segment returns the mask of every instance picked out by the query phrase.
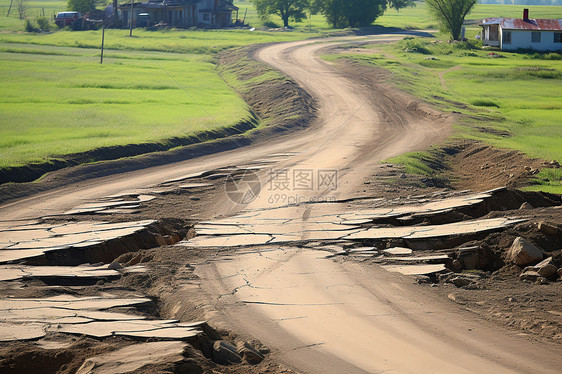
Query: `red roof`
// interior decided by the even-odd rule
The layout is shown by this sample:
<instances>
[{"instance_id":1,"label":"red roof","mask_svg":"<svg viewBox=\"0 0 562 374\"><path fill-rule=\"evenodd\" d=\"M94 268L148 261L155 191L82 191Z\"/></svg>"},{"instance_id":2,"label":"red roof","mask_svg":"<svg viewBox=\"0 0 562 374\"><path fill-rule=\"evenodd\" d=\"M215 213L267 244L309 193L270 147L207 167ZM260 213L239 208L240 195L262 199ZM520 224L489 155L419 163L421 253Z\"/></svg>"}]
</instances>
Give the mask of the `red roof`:
<instances>
[{"instance_id":1,"label":"red roof","mask_svg":"<svg viewBox=\"0 0 562 374\"><path fill-rule=\"evenodd\" d=\"M525 20L518 18L500 18L496 17L494 18L489 18L482 21L481 25L488 25L497 24L501 25L502 29L511 30L521 30L544 31L562 31L562 19L531 19Z\"/></svg>"}]
</instances>

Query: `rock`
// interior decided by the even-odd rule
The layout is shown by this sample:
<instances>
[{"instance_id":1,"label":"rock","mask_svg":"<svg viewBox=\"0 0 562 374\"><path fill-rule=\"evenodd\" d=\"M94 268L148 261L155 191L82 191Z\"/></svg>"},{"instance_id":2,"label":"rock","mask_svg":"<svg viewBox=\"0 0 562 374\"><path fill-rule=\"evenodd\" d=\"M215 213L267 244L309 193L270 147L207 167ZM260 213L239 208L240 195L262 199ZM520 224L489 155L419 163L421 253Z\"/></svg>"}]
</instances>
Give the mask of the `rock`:
<instances>
[{"instance_id":1,"label":"rock","mask_svg":"<svg viewBox=\"0 0 562 374\"><path fill-rule=\"evenodd\" d=\"M200 199L201 198L194 196L189 197L190 200L195 201L199 201Z\"/></svg>"},{"instance_id":2,"label":"rock","mask_svg":"<svg viewBox=\"0 0 562 374\"><path fill-rule=\"evenodd\" d=\"M442 283L448 282L451 277L455 276L455 273L451 272L448 273L440 274L438 277L439 282Z\"/></svg>"},{"instance_id":3,"label":"rock","mask_svg":"<svg viewBox=\"0 0 562 374\"><path fill-rule=\"evenodd\" d=\"M242 362L242 359L238 353L236 347L226 342L221 340L216 340L213 345L212 358L214 362L221 364L233 364Z\"/></svg>"},{"instance_id":4,"label":"rock","mask_svg":"<svg viewBox=\"0 0 562 374\"><path fill-rule=\"evenodd\" d=\"M415 278L417 283L420 284L425 284L432 283L430 277L423 275L417 275Z\"/></svg>"},{"instance_id":5,"label":"rock","mask_svg":"<svg viewBox=\"0 0 562 374\"><path fill-rule=\"evenodd\" d=\"M530 270L521 274L519 277L522 280L533 281L533 282L537 280L540 276L540 274L539 273L535 271Z\"/></svg>"},{"instance_id":6,"label":"rock","mask_svg":"<svg viewBox=\"0 0 562 374\"><path fill-rule=\"evenodd\" d=\"M556 226L552 224L544 222L540 222L539 224L538 222L538 229L547 235L556 236L560 231L559 227Z\"/></svg>"},{"instance_id":7,"label":"rock","mask_svg":"<svg viewBox=\"0 0 562 374\"><path fill-rule=\"evenodd\" d=\"M538 277L536 283L543 285L549 284L550 283L546 278L542 277Z\"/></svg>"},{"instance_id":8,"label":"rock","mask_svg":"<svg viewBox=\"0 0 562 374\"><path fill-rule=\"evenodd\" d=\"M448 295L448 298L454 302L461 305L465 305L466 303L467 302L458 295L454 295L456 294L452 293Z\"/></svg>"},{"instance_id":9,"label":"rock","mask_svg":"<svg viewBox=\"0 0 562 374\"><path fill-rule=\"evenodd\" d=\"M533 209L534 207L530 204L528 202L524 202L519 208L519 210Z\"/></svg>"},{"instance_id":10,"label":"rock","mask_svg":"<svg viewBox=\"0 0 562 374\"><path fill-rule=\"evenodd\" d=\"M455 272L461 272L463 269L463 264L458 260L453 260L452 263L452 270Z\"/></svg>"},{"instance_id":11,"label":"rock","mask_svg":"<svg viewBox=\"0 0 562 374\"><path fill-rule=\"evenodd\" d=\"M159 246L164 246L168 244L163 236L159 235L157 235L154 237L156 242L158 245Z\"/></svg>"},{"instance_id":12,"label":"rock","mask_svg":"<svg viewBox=\"0 0 562 374\"><path fill-rule=\"evenodd\" d=\"M561 279L562 277L562 268L559 268L557 272L558 275Z\"/></svg>"},{"instance_id":13,"label":"rock","mask_svg":"<svg viewBox=\"0 0 562 374\"><path fill-rule=\"evenodd\" d=\"M473 283L473 280L465 277L459 276L453 278L449 281L452 283L457 287L462 287L467 286L472 283Z\"/></svg>"},{"instance_id":14,"label":"rock","mask_svg":"<svg viewBox=\"0 0 562 374\"><path fill-rule=\"evenodd\" d=\"M521 237L517 237L512 244L508 252L507 256L509 261L511 261L517 265L522 266L529 265L541 261L543 258L543 254L541 250L537 247L525 239Z\"/></svg>"},{"instance_id":15,"label":"rock","mask_svg":"<svg viewBox=\"0 0 562 374\"><path fill-rule=\"evenodd\" d=\"M558 269L552 262L552 257L548 257L548 258L542 261L536 265L531 267L527 267L523 272L530 271L535 271L541 276L545 278L549 278L557 274Z\"/></svg>"},{"instance_id":16,"label":"rock","mask_svg":"<svg viewBox=\"0 0 562 374\"><path fill-rule=\"evenodd\" d=\"M253 365L258 364L265 358L255 347L248 342L241 342L237 344L237 350L238 354L242 357L249 363Z\"/></svg>"},{"instance_id":17,"label":"rock","mask_svg":"<svg viewBox=\"0 0 562 374\"><path fill-rule=\"evenodd\" d=\"M405 179L406 177L405 173L401 173L399 176L400 179Z\"/></svg>"},{"instance_id":18,"label":"rock","mask_svg":"<svg viewBox=\"0 0 562 374\"><path fill-rule=\"evenodd\" d=\"M117 270L122 269L122 265L116 260L110 264L108 265L108 269L113 270Z\"/></svg>"}]
</instances>

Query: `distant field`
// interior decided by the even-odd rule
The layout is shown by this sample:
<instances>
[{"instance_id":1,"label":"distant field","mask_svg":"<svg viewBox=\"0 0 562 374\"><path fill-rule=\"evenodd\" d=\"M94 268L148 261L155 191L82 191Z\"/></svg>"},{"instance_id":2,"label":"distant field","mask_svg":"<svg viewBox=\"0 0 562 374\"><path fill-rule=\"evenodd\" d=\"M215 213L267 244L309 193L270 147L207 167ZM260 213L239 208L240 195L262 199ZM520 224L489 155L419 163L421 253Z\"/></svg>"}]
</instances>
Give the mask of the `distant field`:
<instances>
[{"instance_id":1,"label":"distant field","mask_svg":"<svg viewBox=\"0 0 562 374\"><path fill-rule=\"evenodd\" d=\"M560 122L562 115L562 61L557 53L544 56L499 52L504 58L491 58L487 55L489 51L467 48L465 44L449 44L445 42L434 44L436 40L417 38L382 47L377 44L375 53L347 56L363 63L383 67L393 72L393 83L405 90L445 110L455 110L480 119L468 120L457 125L456 136L479 140L504 148L517 149L533 157L562 162L562 126ZM545 171L538 176L544 180L540 189L562 194L562 172ZM327 56L326 59L336 59L342 56ZM493 134L508 133L508 138ZM482 127L493 131L482 132ZM436 60L426 58L432 55Z\"/></svg>"},{"instance_id":2,"label":"distant field","mask_svg":"<svg viewBox=\"0 0 562 374\"><path fill-rule=\"evenodd\" d=\"M182 54L119 51L118 53L108 51L103 65L99 65L99 57L95 51L77 48L32 46L0 43L0 58L2 62L3 76L0 94L0 167L21 165L65 154L84 151L104 146L157 141L198 131L229 125L248 115L246 104L215 73L214 66L207 56Z\"/></svg>"},{"instance_id":3,"label":"distant field","mask_svg":"<svg viewBox=\"0 0 562 374\"><path fill-rule=\"evenodd\" d=\"M530 6L508 5L491 5L477 4L472 11L466 18L466 20L477 20L492 17L512 17L514 18L521 17L523 8L528 8L530 11L531 18L562 18L562 7L558 6ZM426 29L437 28L434 20L430 18L424 2L417 2L417 7L402 9L398 12L393 9L387 10L384 15L378 18L374 24L390 27L395 27L411 29Z\"/></svg>"}]
</instances>

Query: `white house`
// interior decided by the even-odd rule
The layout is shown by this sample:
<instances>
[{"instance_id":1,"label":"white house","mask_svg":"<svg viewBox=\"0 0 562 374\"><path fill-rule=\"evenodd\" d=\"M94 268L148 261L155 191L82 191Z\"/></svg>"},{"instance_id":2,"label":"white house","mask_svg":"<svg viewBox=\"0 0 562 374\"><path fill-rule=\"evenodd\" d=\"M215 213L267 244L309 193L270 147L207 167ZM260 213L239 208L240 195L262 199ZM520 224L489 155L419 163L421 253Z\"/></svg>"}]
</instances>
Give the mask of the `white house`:
<instances>
[{"instance_id":1,"label":"white house","mask_svg":"<svg viewBox=\"0 0 562 374\"><path fill-rule=\"evenodd\" d=\"M145 2L136 2L132 1L132 6L130 1L119 5L122 27L130 27L131 13L133 14L133 26L152 26L157 24L161 24L173 27L187 28L188 27L212 27L216 28L232 26L232 11L238 12L238 8L232 4L233 0L148 0Z\"/></svg>"},{"instance_id":2,"label":"white house","mask_svg":"<svg viewBox=\"0 0 562 374\"><path fill-rule=\"evenodd\" d=\"M484 19L480 25L483 28L481 37L484 45L499 47L503 50L531 49L538 51L562 51L562 19L530 19L528 9L524 9L522 19L512 18L492 18Z\"/></svg>"}]
</instances>

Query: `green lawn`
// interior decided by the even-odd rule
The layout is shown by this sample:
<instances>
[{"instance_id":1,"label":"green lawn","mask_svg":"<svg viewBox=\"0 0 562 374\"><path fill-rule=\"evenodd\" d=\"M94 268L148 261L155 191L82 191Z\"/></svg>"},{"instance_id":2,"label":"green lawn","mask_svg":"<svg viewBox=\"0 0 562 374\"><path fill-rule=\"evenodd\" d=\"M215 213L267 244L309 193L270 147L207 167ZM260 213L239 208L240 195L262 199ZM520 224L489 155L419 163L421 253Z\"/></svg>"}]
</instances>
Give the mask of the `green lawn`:
<instances>
[{"instance_id":1,"label":"green lawn","mask_svg":"<svg viewBox=\"0 0 562 374\"><path fill-rule=\"evenodd\" d=\"M97 52L85 49L62 47L42 47L0 43L0 57L3 69L3 83L0 88L0 167L13 166L39 161L65 154L84 151L104 146L157 141L194 132L233 124L248 115L247 106L216 73L214 64L204 55L120 51L116 53L108 51L104 64L100 66Z\"/></svg>"}]
</instances>

